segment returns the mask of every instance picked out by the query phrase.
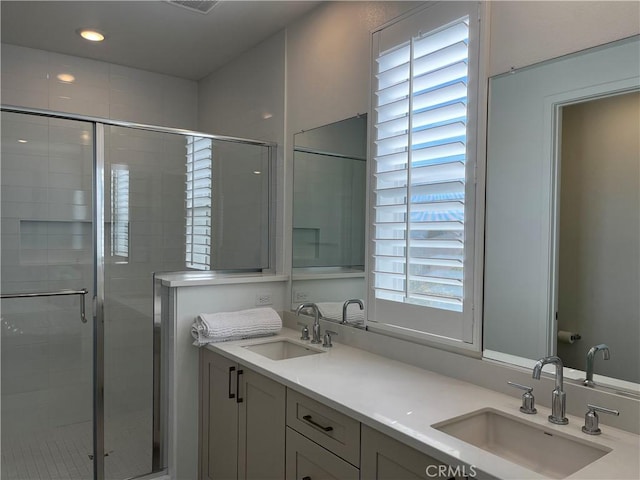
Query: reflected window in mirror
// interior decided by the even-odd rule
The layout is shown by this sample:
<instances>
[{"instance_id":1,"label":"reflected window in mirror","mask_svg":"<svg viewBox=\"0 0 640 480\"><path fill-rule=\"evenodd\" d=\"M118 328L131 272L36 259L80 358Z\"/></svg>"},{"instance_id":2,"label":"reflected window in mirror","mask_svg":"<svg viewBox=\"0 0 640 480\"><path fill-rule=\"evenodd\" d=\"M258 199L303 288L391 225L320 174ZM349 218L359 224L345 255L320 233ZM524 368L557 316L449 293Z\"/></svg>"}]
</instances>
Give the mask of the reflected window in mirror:
<instances>
[{"instance_id":1,"label":"reflected window in mirror","mask_svg":"<svg viewBox=\"0 0 640 480\"><path fill-rule=\"evenodd\" d=\"M211 270L211 244L212 228L211 221L212 199L212 139L206 138L186 136L187 159L186 164L187 169L186 190L186 267L198 270Z\"/></svg>"},{"instance_id":2,"label":"reflected window in mirror","mask_svg":"<svg viewBox=\"0 0 640 480\"><path fill-rule=\"evenodd\" d=\"M374 34L374 104L375 108L374 161L371 180L374 197L371 213L372 248L374 260L368 325L390 332L474 349L478 348L478 331L473 328L473 240L476 148L479 48L479 5L461 2L444 2L429 7Z\"/></svg>"},{"instance_id":3,"label":"reflected window in mirror","mask_svg":"<svg viewBox=\"0 0 640 480\"><path fill-rule=\"evenodd\" d=\"M233 141L204 137L186 136L186 186L182 194L185 198L185 263L187 268L198 270L234 271L264 271L271 268L272 231L269 227L272 210L271 179L272 147L248 141Z\"/></svg>"},{"instance_id":4,"label":"reflected window in mirror","mask_svg":"<svg viewBox=\"0 0 640 480\"><path fill-rule=\"evenodd\" d=\"M640 268L640 162L638 94L640 87L640 37L636 36L490 78L490 94L487 157L483 355L488 358L528 367L541 357L558 354L566 364L565 379L584 382L589 349L603 343L609 347L610 359L596 358L595 385L639 394L640 351L633 340L640 336L640 306L638 299Z\"/></svg>"}]
</instances>

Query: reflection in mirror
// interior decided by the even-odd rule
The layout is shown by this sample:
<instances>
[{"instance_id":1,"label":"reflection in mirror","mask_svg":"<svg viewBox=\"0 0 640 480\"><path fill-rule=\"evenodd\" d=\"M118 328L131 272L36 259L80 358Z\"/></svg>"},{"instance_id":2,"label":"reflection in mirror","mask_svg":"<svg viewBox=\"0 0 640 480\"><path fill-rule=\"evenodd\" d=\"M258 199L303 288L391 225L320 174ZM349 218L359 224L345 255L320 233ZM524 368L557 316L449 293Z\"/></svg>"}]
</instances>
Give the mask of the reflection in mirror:
<instances>
[{"instance_id":1,"label":"reflection in mirror","mask_svg":"<svg viewBox=\"0 0 640 480\"><path fill-rule=\"evenodd\" d=\"M186 193L180 193L186 196L186 268L198 270L257 271L270 269L270 239L269 235L270 205L271 148L252 142L231 141L186 135Z\"/></svg>"},{"instance_id":2,"label":"reflection in mirror","mask_svg":"<svg viewBox=\"0 0 640 480\"><path fill-rule=\"evenodd\" d=\"M596 372L640 384L640 362L637 348L631 340L640 338L639 278L640 246L640 143L640 93L633 92L562 107L560 174L558 282L558 334L557 353L568 367L583 370L585 366L585 350L595 345L606 343L611 353L610 359L604 362L602 352L595 363ZM571 340L576 333L581 337L579 341Z\"/></svg>"},{"instance_id":3,"label":"reflection in mirror","mask_svg":"<svg viewBox=\"0 0 640 480\"><path fill-rule=\"evenodd\" d=\"M557 354L565 361L565 378L581 382L586 378L587 353L594 345L607 344L610 354L608 361L599 351L594 366L596 386L640 393L640 351L637 346L640 329L639 279L640 275L640 149L639 140L640 40L637 36L491 78L487 159L483 341L484 357L526 366L542 356Z\"/></svg>"},{"instance_id":4,"label":"reflection in mirror","mask_svg":"<svg viewBox=\"0 0 640 480\"><path fill-rule=\"evenodd\" d=\"M292 308L303 302L316 302L319 306L322 316L338 321L342 321L342 309L344 301L363 298L365 289L364 263L365 237L367 122L367 115L359 115L348 119L299 133L294 136L294 177L292 255L293 273ZM347 307L347 320L351 323L362 323L364 316L356 302Z\"/></svg>"}]
</instances>

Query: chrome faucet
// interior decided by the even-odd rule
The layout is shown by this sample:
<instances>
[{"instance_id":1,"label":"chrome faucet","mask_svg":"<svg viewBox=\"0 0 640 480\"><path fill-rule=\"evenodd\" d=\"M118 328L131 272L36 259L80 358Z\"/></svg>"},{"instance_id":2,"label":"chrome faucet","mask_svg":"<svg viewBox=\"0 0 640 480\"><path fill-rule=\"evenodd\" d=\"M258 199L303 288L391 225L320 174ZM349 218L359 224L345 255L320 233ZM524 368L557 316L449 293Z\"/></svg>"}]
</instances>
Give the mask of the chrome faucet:
<instances>
[{"instance_id":1,"label":"chrome faucet","mask_svg":"<svg viewBox=\"0 0 640 480\"><path fill-rule=\"evenodd\" d=\"M315 303L303 303L298 306L296 310L296 315L300 315L300 312L304 309L309 308L314 311L314 322L312 326L312 337L311 344L320 344L321 340L319 319L320 315L318 307Z\"/></svg>"},{"instance_id":2,"label":"chrome faucet","mask_svg":"<svg viewBox=\"0 0 640 480\"><path fill-rule=\"evenodd\" d=\"M591 347L587 354L586 373L586 378L583 384L589 387L594 387L595 385L594 380L593 382L594 364L595 356L598 351L602 351L604 360L610 360L610 352L609 347L605 344L600 344L595 346Z\"/></svg>"},{"instance_id":3,"label":"chrome faucet","mask_svg":"<svg viewBox=\"0 0 640 480\"><path fill-rule=\"evenodd\" d=\"M344 302L342 312L342 324L346 324L347 322L347 311L348 305L357 303L359 305L360 309L360 310L364 310L364 306L362 301L358 299L351 299Z\"/></svg>"},{"instance_id":4,"label":"chrome faucet","mask_svg":"<svg viewBox=\"0 0 640 480\"><path fill-rule=\"evenodd\" d=\"M563 390L563 362L558 356L548 356L537 361L533 369L532 378L539 380L544 365L549 364L554 364L556 368L556 373L555 387L552 393L552 413L548 418L549 422L560 425L564 425L568 423L568 419L565 417L566 405L566 394Z\"/></svg>"}]
</instances>

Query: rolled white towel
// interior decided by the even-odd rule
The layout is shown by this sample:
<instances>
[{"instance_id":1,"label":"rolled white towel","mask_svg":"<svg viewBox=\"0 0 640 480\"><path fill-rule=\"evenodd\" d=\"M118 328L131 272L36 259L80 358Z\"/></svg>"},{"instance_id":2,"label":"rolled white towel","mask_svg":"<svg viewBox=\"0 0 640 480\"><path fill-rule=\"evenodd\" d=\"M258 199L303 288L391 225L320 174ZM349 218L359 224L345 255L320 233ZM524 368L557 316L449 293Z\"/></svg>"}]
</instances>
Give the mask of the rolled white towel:
<instances>
[{"instance_id":1,"label":"rolled white towel","mask_svg":"<svg viewBox=\"0 0 640 480\"><path fill-rule=\"evenodd\" d=\"M282 320L276 311L272 308L256 308L234 312L204 313L198 315L191 329L191 333L195 340L194 345L202 345L210 343L271 335L277 334L282 329Z\"/></svg>"},{"instance_id":2,"label":"rolled white towel","mask_svg":"<svg viewBox=\"0 0 640 480\"><path fill-rule=\"evenodd\" d=\"M342 316L343 302L320 302L316 304L322 317L342 322ZM353 303L348 305L347 310L347 322L352 323L364 322L364 311L360 309L358 304Z\"/></svg>"}]
</instances>

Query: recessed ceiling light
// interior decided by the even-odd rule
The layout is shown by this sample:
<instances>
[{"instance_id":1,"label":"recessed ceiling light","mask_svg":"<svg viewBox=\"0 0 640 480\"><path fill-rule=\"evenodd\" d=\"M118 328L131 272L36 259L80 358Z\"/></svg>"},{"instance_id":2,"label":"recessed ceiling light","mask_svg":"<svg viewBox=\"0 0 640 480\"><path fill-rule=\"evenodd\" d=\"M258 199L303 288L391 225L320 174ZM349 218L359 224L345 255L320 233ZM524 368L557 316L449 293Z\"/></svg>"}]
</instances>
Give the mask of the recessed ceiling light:
<instances>
[{"instance_id":1,"label":"recessed ceiling light","mask_svg":"<svg viewBox=\"0 0 640 480\"><path fill-rule=\"evenodd\" d=\"M75 77L73 75L65 73L62 73L57 75L58 80L59 80L64 83L71 83L75 81Z\"/></svg>"},{"instance_id":2,"label":"recessed ceiling light","mask_svg":"<svg viewBox=\"0 0 640 480\"><path fill-rule=\"evenodd\" d=\"M18 142L21 143L27 143L27 140L21 139L19 139Z\"/></svg>"},{"instance_id":3,"label":"recessed ceiling light","mask_svg":"<svg viewBox=\"0 0 640 480\"><path fill-rule=\"evenodd\" d=\"M256 170L252 172L255 173L253 174L260 175L261 173L261 171L257 170Z\"/></svg>"},{"instance_id":4,"label":"recessed ceiling light","mask_svg":"<svg viewBox=\"0 0 640 480\"><path fill-rule=\"evenodd\" d=\"M81 29L79 30L78 31L79 35L83 37L85 39L94 42L100 42L104 40L105 36L101 33L97 31L93 30L85 29Z\"/></svg>"}]
</instances>

